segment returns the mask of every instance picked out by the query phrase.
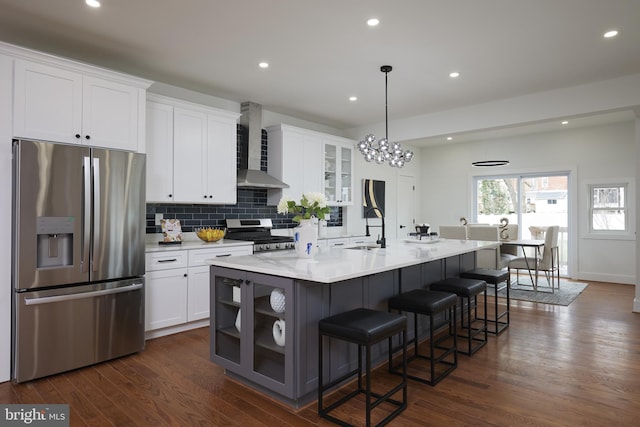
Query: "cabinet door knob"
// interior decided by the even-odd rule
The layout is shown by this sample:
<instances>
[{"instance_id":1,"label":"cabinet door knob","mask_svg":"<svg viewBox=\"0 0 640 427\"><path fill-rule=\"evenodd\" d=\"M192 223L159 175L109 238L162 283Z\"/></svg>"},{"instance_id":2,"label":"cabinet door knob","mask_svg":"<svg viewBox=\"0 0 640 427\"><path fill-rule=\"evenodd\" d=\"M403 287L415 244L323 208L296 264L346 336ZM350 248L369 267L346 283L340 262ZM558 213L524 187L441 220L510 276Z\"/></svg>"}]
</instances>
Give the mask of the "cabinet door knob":
<instances>
[{"instance_id":1,"label":"cabinet door knob","mask_svg":"<svg viewBox=\"0 0 640 427\"><path fill-rule=\"evenodd\" d=\"M173 197L172 194L169 194L168 197L171 198Z\"/></svg>"},{"instance_id":2,"label":"cabinet door knob","mask_svg":"<svg viewBox=\"0 0 640 427\"><path fill-rule=\"evenodd\" d=\"M247 285L251 283L251 282L252 281L248 280L243 281L246 283L244 284L248 284Z\"/></svg>"},{"instance_id":3,"label":"cabinet door knob","mask_svg":"<svg viewBox=\"0 0 640 427\"><path fill-rule=\"evenodd\" d=\"M85 136L86 140L90 140L90 135L87 135Z\"/></svg>"},{"instance_id":4,"label":"cabinet door knob","mask_svg":"<svg viewBox=\"0 0 640 427\"><path fill-rule=\"evenodd\" d=\"M75 134L75 137L78 139L82 138L81 137L81 135L79 134Z\"/></svg>"},{"instance_id":5,"label":"cabinet door knob","mask_svg":"<svg viewBox=\"0 0 640 427\"><path fill-rule=\"evenodd\" d=\"M187 277L187 273L184 273L184 277Z\"/></svg>"}]
</instances>

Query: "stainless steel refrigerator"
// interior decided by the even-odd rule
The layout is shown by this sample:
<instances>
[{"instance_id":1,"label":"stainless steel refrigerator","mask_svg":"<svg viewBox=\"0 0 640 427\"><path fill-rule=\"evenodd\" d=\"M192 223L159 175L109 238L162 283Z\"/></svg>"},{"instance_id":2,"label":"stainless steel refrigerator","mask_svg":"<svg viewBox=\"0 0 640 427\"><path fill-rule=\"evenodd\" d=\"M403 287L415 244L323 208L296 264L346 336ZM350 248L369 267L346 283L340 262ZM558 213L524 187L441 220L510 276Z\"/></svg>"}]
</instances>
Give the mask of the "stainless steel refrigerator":
<instances>
[{"instance_id":1,"label":"stainless steel refrigerator","mask_svg":"<svg viewBox=\"0 0 640 427\"><path fill-rule=\"evenodd\" d=\"M13 287L12 316L12 376L14 381L21 382L85 366L140 351L144 348L145 192L145 156L141 154L35 141L17 140L13 144L13 166L12 283Z\"/></svg>"}]
</instances>

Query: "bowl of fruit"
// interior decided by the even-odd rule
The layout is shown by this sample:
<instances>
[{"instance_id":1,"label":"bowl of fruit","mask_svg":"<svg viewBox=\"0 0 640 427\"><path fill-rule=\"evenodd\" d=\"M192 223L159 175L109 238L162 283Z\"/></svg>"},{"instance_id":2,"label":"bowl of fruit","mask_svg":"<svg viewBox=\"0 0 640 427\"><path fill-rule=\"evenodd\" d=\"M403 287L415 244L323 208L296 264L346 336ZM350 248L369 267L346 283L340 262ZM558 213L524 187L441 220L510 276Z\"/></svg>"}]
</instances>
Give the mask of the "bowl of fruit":
<instances>
[{"instance_id":1,"label":"bowl of fruit","mask_svg":"<svg viewBox=\"0 0 640 427\"><path fill-rule=\"evenodd\" d=\"M215 242L220 240L224 237L225 233L225 229L206 227L198 228L194 230L197 236L202 240L206 242Z\"/></svg>"}]
</instances>

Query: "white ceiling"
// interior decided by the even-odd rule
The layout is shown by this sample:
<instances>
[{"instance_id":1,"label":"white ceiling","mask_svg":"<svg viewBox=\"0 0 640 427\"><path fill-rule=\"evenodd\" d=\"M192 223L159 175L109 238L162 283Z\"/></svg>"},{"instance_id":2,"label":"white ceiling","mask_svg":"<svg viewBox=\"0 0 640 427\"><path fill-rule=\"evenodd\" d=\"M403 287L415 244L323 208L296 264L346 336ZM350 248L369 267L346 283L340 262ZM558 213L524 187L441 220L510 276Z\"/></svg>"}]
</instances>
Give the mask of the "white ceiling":
<instances>
[{"instance_id":1,"label":"white ceiling","mask_svg":"<svg viewBox=\"0 0 640 427\"><path fill-rule=\"evenodd\" d=\"M341 129L346 129L384 121L384 76L379 66L389 63L394 69L389 75L389 120L430 113L517 96L640 73L640 0L325 0L103 0L101 9L89 9L82 0L0 0L0 40L122 71L134 75L239 102L250 101L262 104L265 109ZM603 39L604 31L614 28L621 32L615 39ZM378 17L381 24L375 28L366 27L367 18ZM269 61L270 67L264 70L257 67L259 61ZM452 70L462 73L458 80L447 77ZM357 103L347 100L352 95L359 97Z\"/></svg>"}]
</instances>

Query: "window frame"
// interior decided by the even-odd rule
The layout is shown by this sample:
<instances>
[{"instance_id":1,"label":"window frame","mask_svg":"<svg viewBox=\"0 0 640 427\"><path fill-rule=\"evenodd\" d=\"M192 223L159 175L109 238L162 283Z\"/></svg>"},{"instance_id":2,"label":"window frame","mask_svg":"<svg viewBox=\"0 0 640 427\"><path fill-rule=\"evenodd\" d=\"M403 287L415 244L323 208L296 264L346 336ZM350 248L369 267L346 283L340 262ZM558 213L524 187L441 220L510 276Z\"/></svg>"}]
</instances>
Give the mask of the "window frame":
<instances>
[{"instance_id":1,"label":"window frame","mask_svg":"<svg viewBox=\"0 0 640 427\"><path fill-rule=\"evenodd\" d=\"M584 238L590 239L635 240L635 179L629 178L616 178L612 179L589 180L584 183L585 204L584 204L586 215L584 229ZM612 188L614 187L624 188L624 207L614 208L625 211L625 225L624 230L606 230L594 229L593 219L595 210L605 210L613 208L594 208L593 191L599 188Z\"/></svg>"}]
</instances>

